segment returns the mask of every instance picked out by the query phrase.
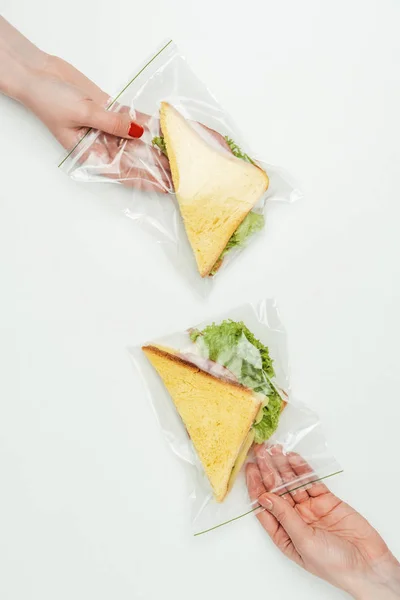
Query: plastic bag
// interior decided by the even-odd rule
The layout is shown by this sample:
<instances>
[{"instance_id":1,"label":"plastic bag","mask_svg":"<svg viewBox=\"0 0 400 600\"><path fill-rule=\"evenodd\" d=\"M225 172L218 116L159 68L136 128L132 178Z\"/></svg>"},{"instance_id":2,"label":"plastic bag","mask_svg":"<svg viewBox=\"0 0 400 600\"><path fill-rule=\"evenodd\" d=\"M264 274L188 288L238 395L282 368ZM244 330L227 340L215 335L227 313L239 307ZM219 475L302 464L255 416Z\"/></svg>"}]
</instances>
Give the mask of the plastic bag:
<instances>
[{"instance_id":1,"label":"plastic bag","mask_svg":"<svg viewBox=\"0 0 400 600\"><path fill-rule=\"evenodd\" d=\"M195 535L204 533L259 509L258 503L250 501L245 480L245 466L250 461L254 461L254 447L260 458L275 463L276 477L272 491L281 494L291 493L342 471L328 451L318 418L315 414L292 397L287 372L286 338L274 302L266 300L255 306L247 304L183 332L168 335L141 348L130 349L130 354L144 384L162 430L170 447L190 472L193 531ZM207 413L203 420L203 412L208 410L209 403L223 403L230 384L241 390L252 390L253 397L261 402L261 420L259 411L249 430L244 430L260 444L252 447L246 456L246 439L238 438L226 456L233 456L234 464L241 457L243 464L239 471L224 459L223 469L218 468L218 486L223 472L229 477L224 497L215 498L215 478L214 465L220 464L226 438L232 439L245 416L236 414L228 397L223 408L228 413L220 418L221 413ZM288 476L288 462L294 458L302 461L299 473ZM148 348L162 358L165 372L159 370ZM179 363L178 379L185 382L183 389L170 368L171 362ZM205 377L211 390L203 390ZM164 356L171 349L175 350L175 355ZM240 397L240 406L248 400ZM268 398L268 405L264 406L264 398ZM276 401L282 402L276 411ZM172 395L167 391L165 383L169 386Z\"/></svg>"},{"instance_id":2,"label":"plastic bag","mask_svg":"<svg viewBox=\"0 0 400 600\"><path fill-rule=\"evenodd\" d=\"M267 200L293 200L301 196L280 169L255 159L229 118L207 88L193 73L171 40L161 48L131 79L109 104L107 109L113 111L130 111L131 117L146 126L141 140L122 140L99 131L89 130L59 165L76 181L102 184L98 188L109 194L112 201L116 204L115 184L121 185L119 193L125 214L151 233L163 247L178 270L188 277L200 292L209 291L211 282L264 227L264 211ZM175 186L180 180L178 192L186 198L180 210L169 171L169 159L163 154L165 142L160 129L160 105L170 106L170 113L178 117L178 125L171 122L169 126L175 136L174 147L180 148L180 175L175 177ZM191 147L196 159L182 166L182 162ZM264 192L260 179L263 172L267 173L269 181L268 189ZM183 127L186 133L178 140L177 127ZM186 230L180 211L185 211ZM183 173L190 189L182 183ZM185 136L191 136L190 144Z\"/></svg>"}]
</instances>

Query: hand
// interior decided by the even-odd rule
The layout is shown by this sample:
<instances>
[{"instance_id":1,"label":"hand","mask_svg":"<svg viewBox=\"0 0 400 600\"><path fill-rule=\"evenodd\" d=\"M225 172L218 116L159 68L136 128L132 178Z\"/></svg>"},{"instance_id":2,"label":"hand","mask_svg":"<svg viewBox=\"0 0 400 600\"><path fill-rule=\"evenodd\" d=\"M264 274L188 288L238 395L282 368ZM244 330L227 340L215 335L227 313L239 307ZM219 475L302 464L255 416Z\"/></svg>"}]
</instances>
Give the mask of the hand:
<instances>
[{"instance_id":1,"label":"hand","mask_svg":"<svg viewBox=\"0 0 400 600\"><path fill-rule=\"evenodd\" d=\"M139 114L134 121L130 115L129 111L119 112L106 112L106 106L110 102L110 98L88 78L67 62L55 56L45 55L42 69L29 74L23 96L24 102L40 119L48 128L60 143L67 149L71 149L80 138L87 127L101 130L114 136L125 138L139 138L143 135L146 122L146 116Z\"/></svg>"},{"instance_id":2,"label":"hand","mask_svg":"<svg viewBox=\"0 0 400 600\"><path fill-rule=\"evenodd\" d=\"M148 128L151 117L125 107L114 105L113 110L107 111L106 107L110 101L109 97L91 81L71 65L59 58L44 53L23 36L4 19L0 16L0 91L18 100L37 115L66 150L71 151L90 128L100 131L89 152L78 157L87 174L104 175L128 185L146 190L171 191L171 184L168 160L155 148L139 139Z\"/></svg>"},{"instance_id":3,"label":"hand","mask_svg":"<svg viewBox=\"0 0 400 600\"><path fill-rule=\"evenodd\" d=\"M400 598L400 566L377 531L356 511L331 493L323 483L314 483L307 489L299 489L289 493L290 481L300 477L304 483L311 483L316 477L309 465L296 453L285 454L279 446L269 448L265 445L255 446L256 463L247 464L246 476L250 497L264 509L257 514L257 518L275 544L286 556L311 573L352 594L354 598L377 600ZM270 492L278 487L280 496Z\"/></svg>"},{"instance_id":4,"label":"hand","mask_svg":"<svg viewBox=\"0 0 400 600\"><path fill-rule=\"evenodd\" d=\"M87 175L100 175L115 179L126 185L149 191L169 192L171 188L169 165L168 160L156 149L139 139L148 128L151 118L147 115L134 110L134 121L127 106L117 106L117 111L105 110L111 99L90 80L72 66L58 57L48 56L40 75L36 75L28 90L25 103L42 121L67 150L72 150L86 132L88 127L100 131L89 151L78 157Z\"/></svg>"}]
</instances>

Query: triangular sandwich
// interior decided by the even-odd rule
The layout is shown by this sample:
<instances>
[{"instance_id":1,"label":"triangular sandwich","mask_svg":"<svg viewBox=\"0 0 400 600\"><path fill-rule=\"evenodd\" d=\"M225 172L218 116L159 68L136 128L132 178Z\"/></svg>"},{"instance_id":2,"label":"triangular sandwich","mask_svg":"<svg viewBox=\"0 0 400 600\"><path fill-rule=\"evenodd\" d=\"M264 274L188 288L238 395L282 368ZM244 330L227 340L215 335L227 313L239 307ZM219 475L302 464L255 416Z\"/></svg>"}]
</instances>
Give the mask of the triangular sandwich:
<instances>
[{"instance_id":1,"label":"triangular sandwich","mask_svg":"<svg viewBox=\"0 0 400 600\"><path fill-rule=\"evenodd\" d=\"M254 164L247 162L220 148L212 140L212 135L208 140L200 126L188 121L172 106L166 102L162 102L160 110L160 124L169 160L174 188L188 237L194 253L200 275L205 278L213 271L232 236L252 209L262 197L268 187L269 182L267 174L260 168Z\"/></svg>"}]
</instances>

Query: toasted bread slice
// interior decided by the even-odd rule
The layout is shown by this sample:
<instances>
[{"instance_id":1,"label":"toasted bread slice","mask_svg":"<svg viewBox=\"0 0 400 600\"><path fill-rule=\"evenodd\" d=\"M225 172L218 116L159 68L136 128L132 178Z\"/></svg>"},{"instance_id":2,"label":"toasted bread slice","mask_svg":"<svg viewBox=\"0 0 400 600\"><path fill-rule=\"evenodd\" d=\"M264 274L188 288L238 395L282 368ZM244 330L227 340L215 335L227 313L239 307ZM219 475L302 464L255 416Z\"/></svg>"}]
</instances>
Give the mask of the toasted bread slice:
<instances>
[{"instance_id":1,"label":"toasted bread slice","mask_svg":"<svg viewBox=\"0 0 400 600\"><path fill-rule=\"evenodd\" d=\"M162 102L160 112L160 120L169 160L174 188L189 240L194 252L199 272L203 278L210 273L232 235L246 216L267 190L269 182L268 177L262 169L240 159L209 142L203 135L174 108L166 102Z\"/></svg>"},{"instance_id":2,"label":"toasted bread slice","mask_svg":"<svg viewBox=\"0 0 400 600\"><path fill-rule=\"evenodd\" d=\"M151 345L143 347L144 352L162 379L182 419L209 480L216 500L221 503L227 494L230 477L237 458L261 405L261 400L254 395L252 391L239 384L218 379L164 348Z\"/></svg>"}]
</instances>

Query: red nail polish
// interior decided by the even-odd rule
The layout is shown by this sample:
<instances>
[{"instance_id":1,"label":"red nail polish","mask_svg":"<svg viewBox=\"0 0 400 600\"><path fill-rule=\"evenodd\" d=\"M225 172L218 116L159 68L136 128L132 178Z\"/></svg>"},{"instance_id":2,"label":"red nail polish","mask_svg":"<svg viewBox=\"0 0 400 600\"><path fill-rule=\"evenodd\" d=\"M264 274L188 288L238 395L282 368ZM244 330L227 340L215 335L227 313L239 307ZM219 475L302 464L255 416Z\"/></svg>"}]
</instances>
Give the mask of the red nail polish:
<instances>
[{"instance_id":1,"label":"red nail polish","mask_svg":"<svg viewBox=\"0 0 400 600\"><path fill-rule=\"evenodd\" d=\"M144 132L144 128L140 125L135 122L132 122L130 126L128 134L132 137L136 138L140 138L143 134Z\"/></svg>"}]
</instances>

